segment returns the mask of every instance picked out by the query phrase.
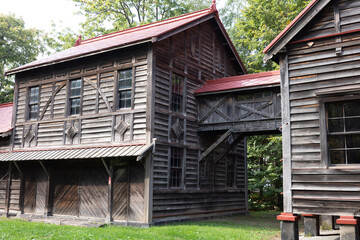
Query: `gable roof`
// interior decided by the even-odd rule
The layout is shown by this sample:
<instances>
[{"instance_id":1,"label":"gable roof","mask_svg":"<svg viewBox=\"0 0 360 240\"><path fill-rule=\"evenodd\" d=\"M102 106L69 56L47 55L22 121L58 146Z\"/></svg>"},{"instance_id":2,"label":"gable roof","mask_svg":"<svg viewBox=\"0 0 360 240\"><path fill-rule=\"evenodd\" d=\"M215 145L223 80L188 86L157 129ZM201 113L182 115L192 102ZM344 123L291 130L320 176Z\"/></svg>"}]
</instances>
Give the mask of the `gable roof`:
<instances>
[{"instance_id":1,"label":"gable roof","mask_svg":"<svg viewBox=\"0 0 360 240\"><path fill-rule=\"evenodd\" d=\"M215 4L213 4L210 8L168 19L116 32L81 41L78 40L74 47L62 51L11 70L5 73L9 75L19 72L67 61L97 54L147 42L156 42L191 27L195 24L199 24L210 19L215 18L229 45L236 59L245 73L246 70L239 56L218 16Z\"/></svg>"},{"instance_id":2,"label":"gable roof","mask_svg":"<svg viewBox=\"0 0 360 240\"><path fill-rule=\"evenodd\" d=\"M0 137L4 137L10 135L8 134L12 129L11 125L12 119L12 115L13 103L6 103L4 104L0 104Z\"/></svg>"},{"instance_id":3,"label":"gable roof","mask_svg":"<svg viewBox=\"0 0 360 240\"><path fill-rule=\"evenodd\" d=\"M203 94L225 92L243 90L247 90L254 89L260 86L264 87L265 86L271 87L275 86L279 86L280 82L280 73L279 69L278 70L266 72L251 74L236 76L210 80L206 82L202 87L195 92L195 93L199 95Z\"/></svg>"},{"instance_id":4,"label":"gable roof","mask_svg":"<svg viewBox=\"0 0 360 240\"><path fill-rule=\"evenodd\" d=\"M285 45L298 33L327 5L332 0L312 0L288 26L263 50L264 55L265 53L264 60L266 61L271 59L278 54Z\"/></svg>"}]
</instances>

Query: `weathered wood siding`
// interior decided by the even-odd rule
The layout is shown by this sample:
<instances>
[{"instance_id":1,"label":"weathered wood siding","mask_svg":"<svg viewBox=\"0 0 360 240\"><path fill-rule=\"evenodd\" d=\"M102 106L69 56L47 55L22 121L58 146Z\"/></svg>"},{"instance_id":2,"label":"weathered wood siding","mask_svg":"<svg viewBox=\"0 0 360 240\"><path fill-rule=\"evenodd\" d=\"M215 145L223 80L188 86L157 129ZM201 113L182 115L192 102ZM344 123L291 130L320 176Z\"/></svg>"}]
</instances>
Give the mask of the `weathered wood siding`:
<instances>
[{"instance_id":1,"label":"weathered wood siding","mask_svg":"<svg viewBox=\"0 0 360 240\"><path fill-rule=\"evenodd\" d=\"M360 33L354 33L336 37L330 37L322 39L313 39L306 41L287 45L290 93L290 111L291 127L292 201L293 212L332 215L353 215L359 209L360 199L359 183L360 175L360 169L349 166L345 168L323 166L322 160L326 163L328 159L322 159L321 150L320 125L319 100L316 96L315 92L349 89L359 89L360 83ZM335 21L333 3L329 4L299 35L295 40L302 40L337 33L335 26L340 26L341 32L358 29L360 28L360 1L341 0L339 6L340 22ZM337 48L341 51L341 55L336 54Z\"/></svg>"},{"instance_id":2,"label":"weathered wood siding","mask_svg":"<svg viewBox=\"0 0 360 240\"><path fill-rule=\"evenodd\" d=\"M145 142L146 130L148 64L147 59L147 46L140 45L135 48L121 50L60 64L53 67L45 67L40 70L34 70L16 75L16 84L18 85L14 145L14 149L30 147L59 147L65 145L101 145L115 143L134 142ZM117 109L116 104L118 97L117 84L118 71L122 69L133 69L132 100L131 108ZM70 116L69 111L69 80L82 79L80 114ZM28 120L28 96L29 88L38 85L40 89L39 100L39 116L37 120ZM125 133L121 135L113 128L121 121L125 121L129 126ZM72 124L79 132L72 138L66 135L66 131ZM26 139L28 131L32 131L35 137Z\"/></svg>"},{"instance_id":3,"label":"weathered wood siding","mask_svg":"<svg viewBox=\"0 0 360 240\"><path fill-rule=\"evenodd\" d=\"M235 213L244 203L244 193L239 188L229 192L223 188L218 190L211 188L202 188L200 176L201 169L198 160L203 148L200 144L200 138L198 134L198 102L193 93L207 81L211 79L242 74L239 66L230 61L230 54L226 48L225 40L221 36L220 31L211 20L210 20L159 42L154 46L155 64L155 99L154 134L156 141L156 150L153 157L153 222L160 222L178 219L188 219L192 217L199 217L211 214L219 214L222 210L226 209ZM172 189L169 182L170 170L171 147L182 148L184 156L182 166L182 181L180 189ZM179 112L171 112L171 77L173 73L184 78L183 110ZM173 129L176 124L181 127L181 134L177 137Z\"/></svg>"}]
</instances>

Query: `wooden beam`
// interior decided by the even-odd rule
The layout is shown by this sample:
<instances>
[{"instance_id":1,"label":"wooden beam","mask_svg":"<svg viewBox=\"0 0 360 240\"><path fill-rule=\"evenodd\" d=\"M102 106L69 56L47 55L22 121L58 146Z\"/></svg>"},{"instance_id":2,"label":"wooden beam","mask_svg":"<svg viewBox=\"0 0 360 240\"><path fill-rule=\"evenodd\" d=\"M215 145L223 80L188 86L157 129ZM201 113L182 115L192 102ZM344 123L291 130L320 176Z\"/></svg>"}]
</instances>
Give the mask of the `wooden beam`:
<instances>
[{"instance_id":1,"label":"wooden beam","mask_svg":"<svg viewBox=\"0 0 360 240\"><path fill-rule=\"evenodd\" d=\"M48 178L49 178L49 173L46 168L42 162L43 161L38 161L41 166L45 172Z\"/></svg>"},{"instance_id":2,"label":"wooden beam","mask_svg":"<svg viewBox=\"0 0 360 240\"><path fill-rule=\"evenodd\" d=\"M50 199L51 185L51 177L50 173L51 169L48 171L47 172L47 178L46 187L45 204L45 208L44 215L46 216L50 216L52 211L50 203L51 197Z\"/></svg>"},{"instance_id":3,"label":"wooden beam","mask_svg":"<svg viewBox=\"0 0 360 240\"><path fill-rule=\"evenodd\" d=\"M107 165L105 160L103 159L105 158L101 158L101 160L105 168L105 169L109 176L111 175L111 172L108 166Z\"/></svg>"},{"instance_id":4,"label":"wooden beam","mask_svg":"<svg viewBox=\"0 0 360 240\"><path fill-rule=\"evenodd\" d=\"M200 156L199 162L201 161L207 156L218 146L232 134L233 130L231 129L230 129L226 132L214 143Z\"/></svg>"},{"instance_id":5,"label":"wooden beam","mask_svg":"<svg viewBox=\"0 0 360 240\"><path fill-rule=\"evenodd\" d=\"M341 25L340 20L341 22L340 15L339 0L335 0L333 1L334 13L334 17L335 31L336 33L340 33L341 31ZM338 55L338 56L342 54L342 47L340 46L338 47L336 47L336 55ZM336 42L340 42L342 41L342 37L341 36L337 36L336 38Z\"/></svg>"},{"instance_id":6,"label":"wooden beam","mask_svg":"<svg viewBox=\"0 0 360 240\"><path fill-rule=\"evenodd\" d=\"M283 157L283 188L284 208L284 212L291 213L292 211L292 193L291 189L292 185L291 160L291 130L290 125L291 121L290 114L290 88L289 77L288 62L288 58L287 54L280 56L280 64L281 86L281 92L282 100L281 98L282 120L282 135Z\"/></svg>"},{"instance_id":7,"label":"wooden beam","mask_svg":"<svg viewBox=\"0 0 360 240\"><path fill-rule=\"evenodd\" d=\"M20 175L24 175L23 174L17 163L18 162L13 161L15 162L13 162L18 171L19 171Z\"/></svg>"},{"instance_id":8,"label":"wooden beam","mask_svg":"<svg viewBox=\"0 0 360 240\"><path fill-rule=\"evenodd\" d=\"M216 157L215 156L214 163L215 164L222 158L232 149L240 142L243 136L242 135L238 135L234 141L225 148L225 150Z\"/></svg>"}]
</instances>

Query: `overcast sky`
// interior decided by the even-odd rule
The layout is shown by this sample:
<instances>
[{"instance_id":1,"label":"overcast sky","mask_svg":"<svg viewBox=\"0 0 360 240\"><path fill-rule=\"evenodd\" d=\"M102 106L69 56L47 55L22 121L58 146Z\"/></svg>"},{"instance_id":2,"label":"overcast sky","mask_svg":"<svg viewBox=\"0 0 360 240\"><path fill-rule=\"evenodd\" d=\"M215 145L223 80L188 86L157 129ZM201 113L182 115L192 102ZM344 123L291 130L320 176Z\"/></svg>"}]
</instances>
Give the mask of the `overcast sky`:
<instances>
[{"instance_id":1,"label":"overcast sky","mask_svg":"<svg viewBox=\"0 0 360 240\"><path fill-rule=\"evenodd\" d=\"M15 13L16 17L22 17L24 20L27 28L35 28L47 31L47 32L51 31L51 21L54 21L59 27L61 22L61 26L65 27L69 27L75 31L79 30L79 23L84 19L80 16L75 14L79 8L75 6L74 2L70 0L0 0L0 13Z\"/></svg>"},{"instance_id":2,"label":"overcast sky","mask_svg":"<svg viewBox=\"0 0 360 240\"><path fill-rule=\"evenodd\" d=\"M27 28L35 28L43 30L47 32L51 32L51 21L54 21L59 28L60 29L64 27L69 27L75 31L79 30L79 25L85 18L76 14L75 14L79 9L72 0L0 0L0 13L15 13L16 17L22 17L24 20ZM218 9L224 5L225 0L216 0Z\"/></svg>"}]
</instances>

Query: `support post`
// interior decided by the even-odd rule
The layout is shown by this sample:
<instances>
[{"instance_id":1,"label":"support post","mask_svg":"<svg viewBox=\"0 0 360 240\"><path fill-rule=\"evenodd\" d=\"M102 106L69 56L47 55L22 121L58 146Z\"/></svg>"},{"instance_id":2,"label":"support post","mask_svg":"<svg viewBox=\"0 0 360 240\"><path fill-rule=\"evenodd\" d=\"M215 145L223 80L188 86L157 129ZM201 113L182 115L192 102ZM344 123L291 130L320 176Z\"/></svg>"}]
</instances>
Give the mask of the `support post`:
<instances>
[{"instance_id":1,"label":"support post","mask_svg":"<svg viewBox=\"0 0 360 240\"><path fill-rule=\"evenodd\" d=\"M281 236L281 240L299 240L298 219L299 221L300 217L291 213L280 213L282 214L277 216L277 220L280 220Z\"/></svg>"},{"instance_id":2,"label":"support post","mask_svg":"<svg viewBox=\"0 0 360 240\"><path fill-rule=\"evenodd\" d=\"M50 216L52 212L50 200L51 200L51 169L47 170L43 164L42 165L43 167L47 177L46 189L45 204L45 210L44 215L46 216Z\"/></svg>"},{"instance_id":3,"label":"support post","mask_svg":"<svg viewBox=\"0 0 360 240\"><path fill-rule=\"evenodd\" d=\"M9 217L10 198L10 195L11 191L10 193L11 183L11 179L12 165L10 161L8 169L8 176L6 192L5 207L5 217Z\"/></svg>"},{"instance_id":4,"label":"support post","mask_svg":"<svg viewBox=\"0 0 360 240\"><path fill-rule=\"evenodd\" d=\"M108 178L108 211L106 219L106 222L109 223L113 221L112 215L113 199L113 167L111 164L110 167L108 170L109 175Z\"/></svg>"},{"instance_id":5,"label":"support post","mask_svg":"<svg viewBox=\"0 0 360 240\"><path fill-rule=\"evenodd\" d=\"M304 225L305 235L306 237L315 236L319 236L320 234L320 219L319 215L308 214L304 214L302 215L304 218Z\"/></svg>"},{"instance_id":6,"label":"support post","mask_svg":"<svg viewBox=\"0 0 360 240\"><path fill-rule=\"evenodd\" d=\"M360 240L359 229L359 219L354 217L355 216L340 216L340 218L336 220L336 224L340 225L340 240Z\"/></svg>"}]
</instances>

